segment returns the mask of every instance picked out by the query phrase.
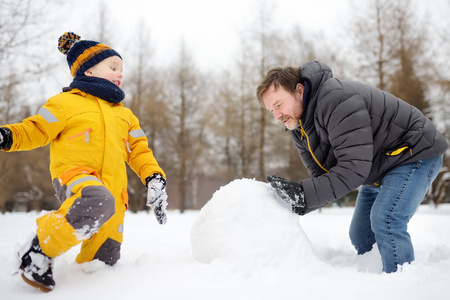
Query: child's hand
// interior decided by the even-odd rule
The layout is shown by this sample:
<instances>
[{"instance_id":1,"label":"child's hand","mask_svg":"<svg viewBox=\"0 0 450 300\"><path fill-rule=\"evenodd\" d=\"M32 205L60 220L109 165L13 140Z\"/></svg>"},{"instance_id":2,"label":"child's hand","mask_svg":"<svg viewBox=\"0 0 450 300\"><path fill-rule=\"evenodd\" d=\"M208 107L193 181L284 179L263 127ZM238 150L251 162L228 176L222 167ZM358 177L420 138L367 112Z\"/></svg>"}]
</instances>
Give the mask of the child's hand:
<instances>
[{"instance_id":1,"label":"child's hand","mask_svg":"<svg viewBox=\"0 0 450 300\"><path fill-rule=\"evenodd\" d=\"M6 149L11 147L12 143L12 133L10 129L5 127L0 127L0 149Z\"/></svg>"},{"instance_id":2,"label":"child's hand","mask_svg":"<svg viewBox=\"0 0 450 300\"><path fill-rule=\"evenodd\" d=\"M154 212L157 219L160 224L165 224L167 221L166 210L167 204L167 199L168 197L165 189L166 181L164 177L156 173L146 178L147 188L148 189L147 194L147 206L151 207Z\"/></svg>"},{"instance_id":3,"label":"child's hand","mask_svg":"<svg viewBox=\"0 0 450 300\"><path fill-rule=\"evenodd\" d=\"M167 200L167 194L165 199L161 200L157 200L155 204L151 206L155 214L157 220L159 224L164 225L167 221L166 208L168 204L166 198Z\"/></svg>"}]
</instances>

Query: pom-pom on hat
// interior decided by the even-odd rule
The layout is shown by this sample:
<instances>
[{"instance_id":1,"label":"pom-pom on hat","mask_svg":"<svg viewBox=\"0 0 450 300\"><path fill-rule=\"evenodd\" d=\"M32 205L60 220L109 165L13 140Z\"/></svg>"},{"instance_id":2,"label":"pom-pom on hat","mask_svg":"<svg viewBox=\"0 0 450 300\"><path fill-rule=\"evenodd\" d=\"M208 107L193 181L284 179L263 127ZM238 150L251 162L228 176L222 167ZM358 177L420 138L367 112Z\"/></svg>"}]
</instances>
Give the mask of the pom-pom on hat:
<instances>
[{"instance_id":1,"label":"pom-pom on hat","mask_svg":"<svg viewBox=\"0 0 450 300\"><path fill-rule=\"evenodd\" d=\"M85 71L92 67L103 60L111 56L117 56L122 59L118 52L108 46L95 41L85 40L81 40L80 36L72 32L66 32L58 39L58 50L67 56L67 60L70 70L71 75L74 77L83 75Z\"/></svg>"}]
</instances>

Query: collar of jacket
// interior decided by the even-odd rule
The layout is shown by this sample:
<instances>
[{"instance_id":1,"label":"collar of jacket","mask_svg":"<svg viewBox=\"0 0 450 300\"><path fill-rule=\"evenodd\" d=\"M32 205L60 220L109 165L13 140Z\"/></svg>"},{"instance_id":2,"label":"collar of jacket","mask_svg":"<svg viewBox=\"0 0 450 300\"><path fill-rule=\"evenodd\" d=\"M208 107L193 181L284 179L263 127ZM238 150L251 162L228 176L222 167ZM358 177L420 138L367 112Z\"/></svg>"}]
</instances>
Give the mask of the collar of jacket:
<instances>
[{"instance_id":1,"label":"collar of jacket","mask_svg":"<svg viewBox=\"0 0 450 300\"><path fill-rule=\"evenodd\" d=\"M124 106L122 102L118 103L115 103L109 102L101 98L97 97L96 96L85 92L77 88L66 87L62 87L62 92L65 92L82 96L83 97L91 97L95 99L109 103L112 105L120 106Z\"/></svg>"},{"instance_id":2,"label":"collar of jacket","mask_svg":"<svg viewBox=\"0 0 450 300\"><path fill-rule=\"evenodd\" d=\"M301 81L305 88L303 99L303 113L301 119L304 128L311 126L311 122L313 121L313 117L318 93L322 84L329 79L333 77L332 71L330 67L325 64L315 61L311 62L307 63L300 67L301 73Z\"/></svg>"},{"instance_id":3,"label":"collar of jacket","mask_svg":"<svg viewBox=\"0 0 450 300\"><path fill-rule=\"evenodd\" d=\"M310 83L308 80L305 80L303 84L304 88L303 95L303 101L302 106L303 104L303 111L306 112L309 103L309 99Z\"/></svg>"},{"instance_id":4,"label":"collar of jacket","mask_svg":"<svg viewBox=\"0 0 450 300\"><path fill-rule=\"evenodd\" d=\"M302 118L303 120L306 113L310 97L309 93L310 89L310 84L308 80L305 80L303 83L304 88L303 95L302 103L303 107L302 106L303 112L301 118L301 120L299 120L299 124L297 128L298 129L300 129L300 125ZM287 130L289 129L285 128L287 132Z\"/></svg>"},{"instance_id":5,"label":"collar of jacket","mask_svg":"<svg viewBox=\"0 0 450 300\"><path fill-rule=\"evenodd\" d=\"M68 88L76 88L82 91L100 98L107 101L111 103L117 104L121 102L125 98L125 94L122 89L106 79L96 77L80 76L76 76Z\"/></svg>"}]
</instances>

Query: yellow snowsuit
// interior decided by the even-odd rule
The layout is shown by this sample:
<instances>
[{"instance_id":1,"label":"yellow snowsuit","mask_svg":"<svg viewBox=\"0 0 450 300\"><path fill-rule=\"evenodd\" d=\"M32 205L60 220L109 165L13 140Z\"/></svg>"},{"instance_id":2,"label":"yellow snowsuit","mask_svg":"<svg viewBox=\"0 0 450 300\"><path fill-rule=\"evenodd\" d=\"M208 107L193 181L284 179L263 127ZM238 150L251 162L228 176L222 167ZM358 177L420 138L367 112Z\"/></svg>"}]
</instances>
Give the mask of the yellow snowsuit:
<instances>
[{"instance_id":1,"label":"yellow snowsuit","mask_svg":"<svg viewBox=\"0 0 450 300\"><path fill-rule=\"evenodd\" d=\"M147 138L139 126L138 120L131 111L120 104L114 104L76 89L62 93L50 98L37 114L26 119L21 123L6 125L13 133L13 145L5 151L15 151L30 150L51 143L50 158L50 170L57 197L62 203L58 211L50 212L37 219L37 233L43 252L52 258L60 255L79 243L84 242L76 260L80 263L97 259L113 265L120 257L120 246L123 240L123 220L128 205L126 161L141 179L144 184L147 177L155 173L165 176L148 146Z\"/></svg>"}]
</instances>

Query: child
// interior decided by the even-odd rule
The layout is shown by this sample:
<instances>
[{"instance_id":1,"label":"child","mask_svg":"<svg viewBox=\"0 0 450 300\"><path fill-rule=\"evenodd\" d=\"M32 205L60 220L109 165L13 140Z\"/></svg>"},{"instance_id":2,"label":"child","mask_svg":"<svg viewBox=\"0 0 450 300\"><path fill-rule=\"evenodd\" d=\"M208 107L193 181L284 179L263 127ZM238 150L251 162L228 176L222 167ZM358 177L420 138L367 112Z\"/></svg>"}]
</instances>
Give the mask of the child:
<instances>
[{"instance_id":1,"label":"child","mask_svg":"<svg viewBox=\"0 0 450 300\"><path fill-rule=\"evenodd\" d=\"M167 195L165 189L165 174L158 164L149 148L147 139L139 124L138 120L129 109L125 108L121 102L126 97L122 89L122 58L116 51L106 45L93 41L83 40L73 32L63 33L58 42L58 49L66 55L71 74L74 78L69 88L64 88L63 92L51 98L40 109L37 115L24 119L22 123L11 124L0 127L0 149L7 151L19 151L30 150L51 143L50 158L50 167L52 182L61 205L59 209L48 213L38 218L36 234L19 253L21 276L25 282L45 292L51 291L55 285L52 274L52 265L54 258L64 253L74 246L82 242L81 250L76 259L79 264L97 259L109 265L115 264L120 257L120 249L123 238L123 227L125 212L128 207L126 161L148 188L147 205L153 209L159 223L164 224L166 220Z\"/></svg>"}]
</instances>

